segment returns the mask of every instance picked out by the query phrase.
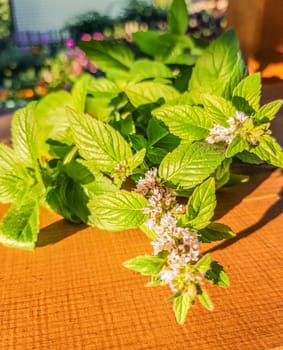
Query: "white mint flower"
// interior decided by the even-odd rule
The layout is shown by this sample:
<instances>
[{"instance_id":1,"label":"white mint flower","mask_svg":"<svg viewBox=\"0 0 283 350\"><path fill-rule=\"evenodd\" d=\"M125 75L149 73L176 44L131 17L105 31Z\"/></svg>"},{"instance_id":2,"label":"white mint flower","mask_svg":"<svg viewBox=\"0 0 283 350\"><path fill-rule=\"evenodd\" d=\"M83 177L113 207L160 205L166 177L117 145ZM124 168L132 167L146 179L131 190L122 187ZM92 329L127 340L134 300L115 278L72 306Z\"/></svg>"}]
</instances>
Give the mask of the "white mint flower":
<instances>
[{"instance_id":1,"label":"white mint flower","mask_svg":"<svg viewBox=\"0 0 283 350\"><path fill-rule=\"evenodd\" d=\"M161 280L168 284L172 291L176 293L178 284L177 279L183 276L185 280L199 282L192 273L188 278L184 272L189 264L194 264L200 257L198 236L198 232L192 232L187 228L178 226L178 215L184 213L184 206L179 204L171 189L163 187L157 175L157 169L153 169L146 173L144 178L139 180L136 191L146 197L148 201L148 207L144 208L143 212L149 216L145 224L151 231L153 228L156 234L156 239L150 243L153 248L153 254L156 255L162 252L168 252L166 263L160 272L159 276ZM185 289L181 291L186 293L186 286ZM183 286L190 285L189 282Z\"/></svg>"},{"instance_id":2,"label":"white mint flower","mask_svg":"<svg viewBox=\"0 0 283 350\"><path fill-rule=\"evenodd\" d=\"M207 136L206 141L211 144L222 142L226 143L228 145L232 142L235 136L243 129L245 121L249 118L252 118L248 116L246 116L243 112L237 111L236 111L234 116L229 118L227 121L229 125L229 127L225 127L216 123L214 125L209 131L209 136Z\"/></svg>"}]
</instances>

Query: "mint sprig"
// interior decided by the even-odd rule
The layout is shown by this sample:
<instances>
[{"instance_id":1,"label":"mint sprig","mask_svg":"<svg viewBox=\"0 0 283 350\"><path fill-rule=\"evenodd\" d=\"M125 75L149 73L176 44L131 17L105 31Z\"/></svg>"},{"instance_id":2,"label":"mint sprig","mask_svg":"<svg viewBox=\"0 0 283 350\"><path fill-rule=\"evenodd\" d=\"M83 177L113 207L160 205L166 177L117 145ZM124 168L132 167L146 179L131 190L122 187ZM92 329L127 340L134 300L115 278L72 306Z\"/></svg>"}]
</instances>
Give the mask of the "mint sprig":
<instances>
[{"instance_id":1,"label":"mint sprig","mask_svg":"<svg viewBox=\"0 0 283 350\"><path fill-rule=\"evenodd\" d=\"M210 256L201 254L200 244L231 238L236 235L231 228L223 223L212 222L216 203L216 190L228 183L247 181L249 177L231 174L230 168L235 161L257 164L267 163L279 167L283 167L283 151L271 134L270 123L283 104L280 99L261 106L261 79L258 73L249 75L241 55L235 31L230 29L209 45L200 45L186 34L188 22L185 1L173 0L168 19L169 29L165 34L154 31L134 33L134 47L121 42L99 41L84 42L79 45L105 75L96 77L85 74L78 78L70 92L62 91L54 92L16 112L12 125L13 149L0 143L0 203L12 203L0 226L0 242L7 246L34 250L39 230L39 207L43 206L58 213L73 223L82 222L104 230L119 231L140 227L151 242L153 254L141 255L124 263L125 267L151 277L146 286L168 286L177 322L183 325L190 309L197 299L208 311L214 308L204 284L206 280L217 286L229 287L229 279L223 267Z\"/></svg>"}]
</instances>

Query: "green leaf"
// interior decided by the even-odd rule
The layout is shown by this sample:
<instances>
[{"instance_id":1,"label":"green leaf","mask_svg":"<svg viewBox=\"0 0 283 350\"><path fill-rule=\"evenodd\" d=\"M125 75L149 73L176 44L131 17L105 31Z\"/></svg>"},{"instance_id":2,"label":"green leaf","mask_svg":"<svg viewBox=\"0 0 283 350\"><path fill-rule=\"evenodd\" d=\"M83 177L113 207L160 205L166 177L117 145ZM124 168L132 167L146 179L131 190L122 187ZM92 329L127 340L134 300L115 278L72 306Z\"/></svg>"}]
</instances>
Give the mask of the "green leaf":
<instances>
[{"instance_id":1,"label":"green leaf","mask_svg":"<svg viewBox=\"0 0 283 350\"><path fill-rule=\"evenodd\" d=\"M130 135L133 134L135 134L136 130L134 121L132 115L131 115L124 116L119 116L119 120L117 120L113 121L110 125L117 130L126 138Z\"/></svg>"},{"instance_id":2,"label":"green leaf","mask_svg":"<svg viewBox=\"0 0 283 350\"><path fill-rule=\"evenodd\" d=\"M114 192L118 191L119 188L113 184L113 183L109 178L105 176L96 169L96 166L92 166L91 161L82 161L82 165L83 163L92 173L95 177L95 180L89 183L83 185L83 187L88 197L91 199L98 195L104 195L110 192Z\"/></svg>"},{"instance_id":3,"label":"green leaf","mask_svg":"<svg viewBox=\"0 0 283 350\"><path fill-rule=\"evenodd\" d=\"M99 69L107 73L112 70L117 70L127 71L133 65L134 61L134 55L132 51L128 47L123 44L116 41L105 40L103 41L95 41L88 41L90 42L82 41L79 43L79 47L84 51L89 59L93 60Z\"/></svg>"},{"instance_id":4,"label":"green leaf","mask_svg":"<svg viewBox=\"0 0 283 350\"><path fill-rule=\"evenodd\" d=\"M147 157L152 164L160 164L163 159L167 154L168 153L165 149L157 147L149 147L147 151Z\"/></svg>"},{"instance_id":5,"label":"green leaf","mask_svg":"<svg viewBox=\"0 0 283 350\"><path fill-rule=\"evenodd\" d=\"M36 107L35 112L36 121L38 125L37 136L38 148L40 151L41 155L48 155L48 148L46 142L49 139L53 139L69 145L72 144L71 134L70 133L69 122L67 114L66 107L67 106L73 107L73 100L71 96L68 92L64 91L56 91L48 94L43 98L39 101Z\"/></svg>"},{"instance_id":6,"label":"green leaf","mask_svg":"<svg viewBox=\"0 0 283 350\"><path fill-rule=\"evenodd\" d=\"M178 296L178 297L174 299L174 311L176 319L179 324L184 324L185 321L190 307L191 307L192 303L191 297L188 295L184 295L186 296Z\"/></svg>"},{"instance_id":7,"label":"green leaf","mask_svg":"<svg viewBox=\"0 0 283 350\"><path fill-rule=\"evenodd\" d=\"M252 114L253 111L258 111L259 107L260 100L261 94L261 80L260 73L257 73L250 75L245 78L237 85L233 91L232 101L236 108L248 114Z\"/></svg>"},{"instance_id":8,"label":"green leaf","mask_svg":"<svg viewBox=\"0 0 283 350\"><path fill-rule=\"evenodd\" d=\"M129 135L129 138L132 145L133 149L137 151L147 147L147 142L145 138L141 135L137 134L132 134L134 135Z\"/></svg>"},{"instance_id":9,"label":"green leaf","mask_svg":"<svg viewBox=\"0 0 283 350\"><path fill-rule=\"evenodd\" d=\"M86 74L82 74L74 84L72 88L71 94L73 99L73 104L76 111L81 112L85 112L86 96L87 98L88 91L88 87L89 83L93 80L90 75Z\"/></svg>"},{"instance_id":10,"label":"green leaf","mask_svg":"<svg viewBox=\"0 0 283 350\"><path fill-rule=\"evenodd\" d=\"M170 69L164 64L160 62L154 61L152 61L148 59L140 59L135 62L132 67L129 73L129 77L130 81L135 82L139 82L143 80L157 78L170 78L174 77Z\"/></svg>"},{"instance_id":11,"label":"green leaf","mask_svg":"<svg viewBox=\"0 0 283 350\"><path fill-rule=\"evenodd\" d=\"M81 162L77 159L74 159L69 162L63 166L64 172L72 179L76 182L80 184L87 184L93 181L94 181L95 177L94 176L88 168Z\"/></svg>"},{"instance_id":12,"label":"green leaf","mask_svg":"<svg viewBox=\"0 0 283 350\"><path fill-rule=\"evenodd\" d=\"M272 120L276 114L282 106L283 102L283 100L276 100L262 106L255 115L255 118L258 122L265 123Z\"/></svg>"},{"instance_id":13,"label":"green leaf","mask_svg":"<svg viewBox=\"0 0 283 350\"><path fill-rule=\"evenodd\" d=\"M188 26L188 11L185 0L173 0L173 2L169 10L168 17L168 23L170 32L175 33L173 34L181 35L185 34L186 31Z\"/></svg>"},{"instance_id":14,"label":"green leaf","mask_svg":"<svg viewBox=\"0 0 283 350\"><path fill-rule=\"evenodd\" d=\"M156 56L163 48L162 42L160 42L160 38L162 34L156 31L149 30L145 32L142 31L134 33L133 32L133 37L135 42L143 52L151 56Z\"/></svg>"},{"instance_id":15,"label":"green leaf","mask_svg":"<svg viewBox=\"0 0 283 350\"><path fill-rule=\"evenodd\" d=\"M104 78L98 78L94 79L91 79L88 84L88 93L96 97L106 97L110 99L110 100L116 97L121 91L121 89L112 81L108 79Z\"/></svg>"},{"instance_id":16,"label":"green leaf","mask_svg":"<svg viewBox=\"0 0 283 350\"><path fill-rule=\"evenodd\" d=\"M73 133L73 137L80 154L84 159L89 160L96 164L97 170L102 170L105 172L111 172L120 161L126 160L132 156L131 148L121 134L110 126L85 114L79 113L69 109L69 113L70 125Z\"/></svg>"},{"instance_id":17,"label":"green leaf","mask_svg":"<svg viewBox=\"0 0 283 350\"><path fill-rule=\"evenodd\" d=\"M268 163L278 167L283 167L283 154L281 146L272 137L267 135L262 135L264 136L259 136L257 139L257 145L251 148L250 147L250 152L254 153L255 154L261 159L267 162Z\"/></svg>"},{"instance_id":18,"label":"green leaf","mask_svg":"<svg viewBox=\"0 0 283 350\"><path fill-rule=\"evenodd\" d=\"M37 134L38 130L35 119L35 109L36 103L30 103L27 107L20 109L13 115L12 124L12 139L14 151L25 165L32 167L36 161L37 158L39 158L39 151L37 147Z\"/></svg>"},{"instance_id":19,"label":"green leaf","mask_svg":"<svg viewBox=\"0 0 283 350\"><path fill-rule=\"evenodd\" d=\"M194 266L195 270L202 273L206 273L210 267L211 263L212 263L212 259L211 259L210 255L207 254L201 258Z\"/></svg>"},{"instance_id":20,"label":"green leaf","mask_svg":"<svg viewBox=\"0 0 283 350\"><path fill-rule=\"evenodd\" d=\"M161 148L167 151L168 152L173 151L180 143L180 138L172 134L168 134L160 140L155 144L156 147Z\"/></svg>"},{"instance_id":21,"label":"green leaf","mask_svg":"<svg viewBox=\"0 0 283 350\"><path fill-rule=\"evenodd\" d=\"M236 110L235 108L230 101L227 100L220 96L213 95L207 94L203 94L201 98L201 101L206 111L206 112L209 116L209 118L213 120L213 122L220 124L224 126L228 126L227 121L229 118L235 114Z\"/></svg>"},{"instance_id":22,"label":"green leaf","mask_svg":"<svg viewBox=\"0 0 283 350\"><path fill-rule=\"evenodd\" d=\"M47 191L46 200L51 209L57 213L61 215L68 220L75 223L86 222L88 217L90 213L87 206L89 199L84 190L82 186L69 177L64 174L60 174L52 185L48 187Z\"/></svg>"},{"instance_id":23,"label":"green leaf","mask_svg":"<svg viewBox=\"0 0 283 350\"><path fill-rule=\"evenodd\" d=\"M0 199L0 203L6 203L13 202L21 192L32 185L34 181L29 175L26 168L18 157L14 150L3 144L0 144Z\"/></svg>"},{"instance_id":24,"label":"green leaf","mask_svg":"<svg viewBox=\"0 0 283 350\"><path fill-rule=\"evenodd\" d=\"M247 151L243 151L243 152L237 154L237 158L241 160L244 163L253 164L260 165L258 164L263 164L264 162L263 160L259 158L256 154L251 153Z\"/></svg>"},{"instance_id":25,"label":"green leaf","mask_svg":"<svg viewBox=\"0 0 283 350\"><path fill-rule=\"evenodd\" d=\"M202 50L200 46L196 47L195 43L190 37L183 35L176 34L168 32L164 33L159 33L155 31L148 31L144 32L138 32L133 34L134 40L141 50L147 54L151 56L155 57L155 60L162 62L166 64L173 64L186 65L190 66L194 64Z\"/></svg>"},{"instance_id":26,"label":"green leaf","mask_svg":"<svg viewBox=\"0 0 283 350\"><path fill-rule=\"evenodd\" d=\"M214 213L214 210L216 206L215 183L214 178L210 178L204 182L195 189L190 199L188 204L186 216L189 222L190 227L196 230L202 229L208 225Z\"/></svg>"},{"instance_id":27,"label":"green leaf","mask_svg":"<svg viewBox=\"0 0 283 350\"><path fill-rule=\"evenodd\" d=\"M205 276L212 284L217 285L223 287L229 287L230 285L229 279L223 268L218 262L214 261L210 264L210 269L207 271Z\"/></svg>"},{"instance_id":28,"label":"green leaf","mask_svg":"<svg viewBox=\"0 0 283 350\"><path fill-rule=\"evenodd\" d=\"M204 243L208 243L225 239L229 239L230 238L235 237L235 234L230 227L224 224L220 223L210 223L208 226L200 230L199 231L199 240Z\"/></svg>"},{"instance_id":29,"label":"green leaf","mask_svg":"<svg viewBox=\"0 0 283 350\"><path fill-rule=\"evenodd\" d=\"M224 97L228 100L232 99L232 96L234 88L238 85L241 80L248 75L248 68L245 64L242 56L241 55L240 50L237 55L237 60L231 72L231 76L229 81L226 84L225 91L224 89L223 97Z\"/></svg>"},{"instance_id":30,"label":"green leaf","mask_svg":"<svg viewBox=\"0 0 283 350\"><path fill-rule=\"evenodd\" d=\"M93 226L111 231L122 231L127 229L139 227L145 220L146 216L143 212L144 208L147 207L147 200L142 196L134 192L129 192L123 190L116 192L94 197L94 199L90 201L89 206L91 212L91 216L88 223Z\"/></svg>"},{"instance_id":31,"label":"green leaf","mask_svg":"<svg viewBox=\"0 0 283 350\"><path fill-rule=\"evenodd\" d=\"M162 281L159 276L152 276L152 280L145 285L145 287L149 287L164 286L166 285L166 282Z\"/></svg>"},{"instance_id":32,"label":"green leaf","mask_svg":"<svg viewBox=\"0 0 283 350\"><path fill-rule=\"evenodd\" d=\"M6 246L11 247L25 249L30 250L34 249L38 234L39 230L39 198L36 187L28 191L23 195L19 195L16 201L10 208L7 213L4 217L0 229L0 243Z\"/></svg>"},{"instance_id":33,"label":"green leaf","mask_svg":"<svg viewBox=\"0 0 283 350\"><path fill-rule=\"evenodd\" d=\"M49 151L51 156L54 156L64 159L71 150L72 148L72 146L66 144L55 140L49 139L45 142L49 145Z\"/></svg>"},{"instance_id":34,"label":"green leaf","mask_svg":"<svg viewBox=\"0 0 283 350\"><path fill-rule=\"evenodd\" d=\"M107 97L97 97L87 96L85 110L86 113L100 120L105 122L109 122L111 113L114 111L114 107L111 103L111 100Z\"/></svg>"},{"instance_id":35,"label":"green leaf","mask_svg":"<svg viewBox=\"0 0 283 350\"><path fill-rule=\"evenodd\" d=\"M179 93L171 86L155 82L150 82L146 81L146 82L135 83L137 84L132 83L128 84L125 89L125 93L126 93L130 101L135 107L139 107L141 105L152 103L156 102L160 100L169 101L174 99L178 97Z\"/></svg>"},{"instance_id":36,"label":"green leaf","mask_svg":"<svg viewBox=\"0 0 283 350\"><path fill-rule=\"evenodd\" d=\"M189 85L190 89L200 89L204 92L212 93L219 96L223 95L232 77L234 68L238 61L239 45L234 30L230 29L218 38L212 42L209 46L203 53L196 63L195 67L193 70L191 79Z\"/></svg>"},{"instance_id":37,"label":"green leaf","mask_svg":"<svg viewBox=\"0 0 283 350\"><path fill-rule=\"evenodd\" d=\"M146 234L147 237L153 241L154 240L157 238L157 235L154 229L150 229L144 224L143 224L138 228L140 228L142 232Z\"/></svg>"},{"instance_id":38,"label":"green leaf","mask_svg":"<svg viewBox=\"0 0 283 350\"><path fill-rule=\"evenodd\" d=\"M133 170L139 166L143 161L146 153L146 149L144 148L135 153L131 158L128 159L128 165L131 171L132 170Z\"/></svg>"},{"instance_id":39,"label":"green leaf","mask_svg":"<svg viewBox=\"0 0 283 350\"><path fill-rule=\"evenodd\" d=\"M209 116L207 112L202 108L194 106L184 105L178 105L176 106L165 106L153 111L153 115L157 118L163 121L168 127L171 133L189 142L202 139L208 135L208 131L213 125L212 121Z\"/></svg>"},{"instance_id":40,"label":"green leaf","mask_svg":"<svg viewBox=\"0 0 283 350\"><path fill-rule=\"evenodd\" d=\"M214 145L210 145L206 143L197 142L190 145L180 145L172 152L167 154L160 165L159 171L160 177L167 181L179 186L183 189L189 189L199 184L215 171L216 168L220 165L224 158L224 153L221 148Z\"/></svg>"},{"instance_id":41,"label":"green leaf","mask_svg":"<svg viewBox=\"0 0 283 350\"><path fill-rule=\"evenodd\" d=\"M230 166L232 162L232 158L226 158L217 168L214 174L213 175L215 178L216 185L216 189L220 188L228 182L230 177Z\"/></svg>"},{"instance_id":42,"label":"green leaf","mask_svg":"<svg viewBox=\"0 0 283 350\"><path fill-rule=\"evenodd\" d=\"M152 146L153 145L169 134L168 130L164 127L160 121L153 117L149 120L148 125L146 131L146 132L148 139L148 146Z\"/></svg>"},{"instance_id":43,"label":"green leaf","mask_svg":"<svg viewBox=\"0 0 283 350\"><path fill-rule=\"evenodd\" d=\"M226 150L226 157L228 158L232 157L241 152L248 149L249 147L249 145L247 141L243 139L240 135L236 135L232 141L228 146Z\"/></svg>"},{"instance_id":44,"label":"green leaf","mask_svg":"<svg viewBox=\"0 0 283 350\"><path fill-rule=\"evenodd\" d=\"M214 307L208 294L203 288L201 291L201 294L198 294L198 298L200 302L204 307L210 311L213 311Z\"/></svg>"},{"instance_id":45,"label":"green leaf","mask_svg":"<svg viewBox=\"0 0 283 350\"><path fill-rule=\"evenodd\" d=\"M139 256L133 259L127 261L123 263L123 266L131 270L136 271L144 275L156 275L160 272L166 261L163 259L156 256L152 256L146 255L144 256Z\"/></svg>"}]
</instances>

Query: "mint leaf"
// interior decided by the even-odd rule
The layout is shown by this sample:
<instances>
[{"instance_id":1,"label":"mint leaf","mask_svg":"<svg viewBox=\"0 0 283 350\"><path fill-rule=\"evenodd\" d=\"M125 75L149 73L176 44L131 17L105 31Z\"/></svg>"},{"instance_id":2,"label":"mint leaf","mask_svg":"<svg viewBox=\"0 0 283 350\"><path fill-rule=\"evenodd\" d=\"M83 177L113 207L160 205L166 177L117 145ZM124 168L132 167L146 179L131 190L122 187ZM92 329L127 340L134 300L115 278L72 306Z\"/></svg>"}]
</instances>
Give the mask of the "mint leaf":
<instances>
[{"instance_id":1,"label":"mint leaf","mask_svg":"<svg viewBox=\"0 0 283 350\"><path fill-rule=\"evenodd\" d=\"M88 93L96 97L105 97L109 99L110 100L116 97L121 91L119 87L112 81L108 79L104 78L96 78L89 80L88 87Z\"/></svg>"},{"instance_id":2,"label":"mint leaf","mask_svg":"<svg viewBox=\"0 0 283 350\"><path fill-rule=\"evenodd\" d=\"M126 93L130 101L134 106L134 107L138 107L142 105L156 102L160 100L169 101L174 99L178 97L179 93L171 86L155 82L148 82L133 83L129 83L125 89L125 93Z\"/></svg>"},{"instance_id":3,"label":"mint leaf","mask_svg":"<svg viewBox=\"0 0 283 350\"><path fill-rule=\"evenodd\" d=\"M157 78L171 78L174 76L173 75L170 69L164 64L160 62L154 61L152 61L148 59L140 59L135 62L132 67L129 73L129 80L133 82L139 82L143 80Z\"/></svg>"},{"instance_id":4,"label":"mint leaf","mask_svg":"<svg viewBox=\"0 0 283 350\"><path fill-rule=\"evenodd\" d=\"M282 106L283 104L283 100L276 100L262 106L255 115L255 119L259 122L261 123L265 123L271 121Z\"/></svg>"},{"instance_id":5,"label":"mint leaf","mask_svg":"<svg viewBox=\"0 0 283 350\"><path fill-rule=\"evenodd\" d=\"M200 294L198 294L198 298L200 302L204 307L210 311L213 311L214 307L208 294L204 289L202 289Z\"/></svg>"},{"instance_id":6,"label":"mint leaf","mask_svg":"<svg viewBox=\"0 0 283 350\"><path fill-rule=\"evenodd\" d=\"M89 215L89 211L87 205L89 200L82 186L69 177L62 173L56 179L47 189L46 200L50 208L68 220L75 223L86 222Z\"/></svg>"},{"instance_id":7,"label":"mint leaf","mask_svg":"<svg viewBox=\"0 0 283 350\"><path fill-rule=\"evenodd\" d=\"M119 188L113 184L113 183L109 178L105 176L97 170L95 165L93 166L90 161L82 161L82 165L83 163L92 173L95 177L95 180L86 184L82 185L87 195L90 199L93 198L98 195L104 195L109 192L115 192L119 190Z\"/></svg>"},{"instance_id":8,"label":"mint leaf","mask_svg":"<svg viewBox=\"0 0 283 350\"><path fill-rule=\"evenodd\" d=\"M206 273L210 267L212 262L210 255L206 254L208 255L203 256L194 266L195 270L202 273Z\"/></svg>"},{"instance_id":9,"label":"mint leaf","mask_svg":"<svg viewBox=\"0 0 283 350\"><path fill-rule=\"evenodd\" d=\"M133 149L137 151L147 147L147 141L142 135L134 134L133 135L129 135L129 139L131 144L133 148Z\"/></svg>"},{"instance_id":10,"label":"mint leaf","mask_svg":"<svg viewBox=\"0 0 283 350\"><path fill-rule=\"evenodd\" d=\"M162 42L160 40L160 36L161 38L162 34L156 31L149 30L145 32L140 31L140 32L133 33L133 35L134 41L143 52L151 56L156 56L163 48Z\"/></svg>"},{"instance_id":11,"label":"mint leaf","mask_svg":"<svg viewBox=\"0 0 283 350\"><path fill-rule=\"evenodd\" d=\"M191 307L192 303L191 297L188 295L184 295L186 296L179 296L174 299L174 311L176 319L179 324L184 324L185 321L190 307Z\"/></svg>"},{"instance_id":12,"label":"mint leaf","mask_svg":"<svg viewBox=\"0 0 283 350\"><path fill-rule=\"evenodd\" d=\"M214 174L212 175L215 177L216 189L220 188L228 182L230 177L230 166L232 162L232 159L230 158L226 158L217 168Z\"/></svg>"},{"instance_id":13,"label":"mint leaf","mask_svg":"<svg viewBox=\"0 0 283 350\"><path fill-rule=\"evenodd\" d=\"M261 94L261 80L260 73L257 73L250 75L245 78L237 85L233 91L233 95L232 100L233 104L237 107L237 109L246 113L247 114L252 114L253 111L258 111L259 107L260 100Z\"/></svg>"},{"instance_id":14,"label":"mint leaf","mask_svg":"<svg viewBox=\"0 0 283 350\"><path fill-rule=\"evenodd\" d=\"M140 165L143 161L146 153L146 149L145 148L140 150L136 153L130 158L128 160L128 165L131 171L132 171Z\"/></svg>"},{"instance_id":15,"label":"mint leaf","mask_svg":"<svg viewBox=\"0 0 283 350\"><path fill-rule=\"evenodd\" d=\"M245 64L242 56L241 55L240 50L237 54L237 60L231 72L231 76L230 79L227 83L223 95L226 99L230 100L232 97L233 91L234 89L243 78L249 74L248 69L248 68Z\"/></svg>"},{"instance_id":16,"label":"mint leaf","mask_svg":"<svg viewBox=\"0 0 283 350\"><path fill-rule=\"evenodd\" d=\"M278 167L283 167L283 154L281 146L272 137L267 135L264 135L257 138L257 140L258 144L255 146L250 148L250 152L254 153L256 155L261 159L267 162L268 163Z\"/></svg>"},{"instance_id":17,"label":"mint leaf","mask_svg":"<svg viewBox=\"0 0 283 350\"><path fill-rule=\"evenodd\" d=\"M212 121L209 116L207 112L202 108L194 106L184 105L179 105L177 106L165 106L153 111L153 115L157 118L163 121L168 127L171 133L177 136L186 141L191 142L195 140L199 140L204 138L208 135L208 131L213 125Z\"/></svg>"},{"instance_id":18,"label":"mint leaf","mask_svg":"<svg viewBox=\"0 0 283 350\"><path fill-rule=\"evenodd\" d=\"M160 165L159 170L160 177L166 181L179 186L183 189L190 189L197 185L207 178L221 163L224 158L224 153L221 149L214 145L210 145L203 142L196 142L191 145L180 145L172 152L167 154Z\"/></svg>"},{"instance_id":19,"label":"mint leaf","mask_svg":"<svg viewBox=\"0 0 283 350\"><path fill-rule=\"evenodd\" d=\"M39 150L37 146L37 134L38 130L35 119L35 109L36 103L31 103L26 107L18 110L14 115L12 121L12 139L14 151L25 165L32 167L37 158L39 158Z\"/></svg>"},{"instance_id":20,"label":"mint leaf","mask_svg":"<svg viewBox=\"0 0 283 350\"><path fill-rule=\"evenodd\" d=\"M139 227L142 232L145 233L145 234L149 239L154 240L157 238L157 235L154 229L150 229L144 224L143 224Z\"/></svg>"},{"instance_id":21,"label":"mint leaf","mask_svg":"<svg viewBox=\"0 0 283 350\"><path fill-rule=\"evenodd\" d=\"M90 42L82 41L79 43L79 47L84 51L89 59L93 60L100 70L104 71L107 74L113 70L117 70L127 71L131 67L134 62L134 55L132 51L128 47L123 44L116 41L105 40L103 41L93 41L88 41Z\"/></svg>"},{"instance_id":22,"label":"mint leaf","mask_svg":"<svg viewBox=\"0 0 283 350\"><path fill-rule=\"evenodd\" d=\"M189 223L189 226L196 230L202 229L207 226L210 222L211 217L213 216L216 205L215 184L214 178L210 178L204 182L195 189L190 199L188 204L186 216Z\"/></svg>"},{"instance_id":23,"label":"mint leaf","mask_svg":"<svg viewBox=\"0 0 283 350\"><path fill-rule=\"evenodd\" d=\"M144 275L158 275L165 263L165 259L160 258L156 256L152 256L146 255L144 256L139 256L133 259L127 261L123 263L123 266L131 270L136 271Z\"/></svg>"},{"instance_id":24,"label":"mint leaf","mask_svg":"<svg viewBox=\"0 0 283 350\"><path fill-rule=\"evenodd\" d=\"M243 151L243 152L237 154L237 158L241 160L244 163L253 164L260 165L258 164L263 164L264 162L263 160L259 158L256 154L251 153L247 151Z\"/></svg>"},{"instance_id":25,"label":"mint leaf","mask_svg":"<svg viewBox=\"0 0 283 350\"><path fill-rule=\"evenodd\" d=\"M157 147L149 147L147 151L147 157L152 164L156 164L156 165L160 164L163 159L167 154L168 153L165 149Z\"/></svg>"},{"instance_id":26,"label":"mint leaf","mask_svg":"<svg viewBox=\"0 0 283 350\"><path fill-rule=\"evenodd\" d=\"M201 102L204 107L209 118L213 120L213 122L220 124L224 126L229 126L226 121L232 116L233 116L236 111L235 107L233 106L231 102L227 100L220 96L213 95L207 94L203 94L201 97Z\"/></svg>"},{"instance_id":27,"label":"mint leaf","mask_svg":"<svg viewBox=\"0 0 283 350\"><path fill-rule=\"evenodd\" d=\"M63 169L66 174L72 179L76 182L80 184L87 184L93 181L94 181L95 177L94 176L91 172L80 160L76 159L72 159L71 161L66 164L63 165Z\"/></svg>"},{"instance_id":28,"label":"mint leaf","mask_svg":"<svg viewBox=\"0 0 283 350\"><path fill-rule=\"evenodd\" d=\"M48 149L48 145L46 144L46 140L53 139L69 145L73 143L72 142L70 131L69 122L66 110L66 106L73 107L73 100L71 96L68 92L64 91L59 91L50 93L40 100L36 106L35 114L36 121L38 125L37 134L38 149L40 150L41 155L49 155Z\"/></svg>"},{"instance_id":29,"label":"mint leaf","mask_svg":"<svg viewBox=\"0 0 283 350\"><path fill-rule=\"evenodd\" d=\"M185 0L173 0L173 1L169 10L168 17L168 23L170 32L174 34L181 35L185 34L186 31L188 26L188 11Z\"/></svg>"},{"instance_id":30,"label":"mint leaf","mask_svg":"<svg viewBox=\"0 0 283 350\"><path fill-rule=\"evenodd\" d=\"M221 266L218 262L214 261L210 264L210 269L207 271L205 276L212 284L217 285L223 287L229 287L230 285L229 279L227 275L224 270L223 266Z\"/></svg>"},{"instance_id":31,"label":"mint leaf","mask_svg":"<svg viewBox=\"0 0 283 350\"><path fill-rule=\"evenodd\" d=\"M164 127L160 121L153 117L149 120L146 132L148 139L148 146L152 146L153 145L169 134L168 130Z\"/></svg>"},{"instance_id":32,"label":"mint leaf","mask_svg":"<svg viewBox=\"0 0 283 350\"><path fill-rule=\"evenodd\" d=\"M7 213L4 217L1 224L0 231L0 243L9 247L19 248L31 250L35 248L35 244L39 230L39 196L37 192L37 188L34 187L31 191L27 191L24 195L19 195L16 201L10 208Z\"/></svg>"},{"instance_id":33,"label":"mint leaf","mask_svg":"<svg viewBox=\"0 0 283 350\"><path fill-rule=\"evenodd\" d=\"M215 94L220 96L224 94L227 87L229 85L233 70L238 61L239 46L234 29L230 29L211 43L198 60L193 70L189 86L190 89L201 89L201 91Z\"/></svg>"},{"instance_id":34,"label":"mint leaf","mask_svg":"<svg viewBox=\"0 0 283 350\"><path fill-rule=\"evenodd\" d=\"M200 230L199 231L199 240L204 243L209 243L215 241L232 238L233 237L235 237L235 234L230 227L224 224L220 223L210 223L208 226Z\"/></svg>"},{"instance_id":35,"label":"mint leaf","mask_svg":"<svg viewBox=\"0 0 283 350\"><path fill-rule=\"evenodd\" d=\"M88 87L89 83L93 80L90 75L84 74L83 73L73 85L71 93L73 101L74 108L79 112L85 112L86 96L87 98L88 91Z\"/></svg>"},{"instance_id":36,"label":"mint leaf","mask_svg":"<svg viewBox=\"0 0 283 350\"><path fill-rule=\"evenodd\" d=\"M0 177L0 203L6 203L13 202L17 198L18 194L24 190L32 185L34 181L29 175L26 168L18 157L14 150L3 144L0 144L0 170L1 168Z\"/></svg>"},{"instance_id":37,"label":"mint leaf","mask_svg":"<svg viewBox=\"0 0 283 350\"><path fill-rule=\"evenodd\" d=\"M119 132L112 128L111 126L93 118L86 114L77 113L69 108L69 114L70 124L74 140L81 156L87 160L91 160L93 164L96 164L97 170L102 170L111 173L119 162L123 160L126 160L132 156L131 149L129 145Z\"/></svg>"},{"instance_id":38,"label":"mint leaf","mask_svg":"<svg viewBox=\"0 0 283 350\"><path fill-rule=\"evenodd\" d=\"M145 220L146 216L143 212L143 210L147 205L147 200L142 196L134 192L129 192L122 190L114 193L107 193L107 195L96 196L90 201L89 206L91 213L89 220L89 224L93 226L111 231L122 231L127 229L139 227Z\"/></svg>"},{"instance_id":39,"label":"mint leaf","mask_svg":"<svg viewBox=\"0 0 283 350\"><path fill-rule=\"evenodd\" d=\"M249 146L248 142L239 135L235 136L231 143L228 146L226 150L226 157L228 158L232 157L241 152L248 149L249 147Z\"/></svg>"}]
</instances>

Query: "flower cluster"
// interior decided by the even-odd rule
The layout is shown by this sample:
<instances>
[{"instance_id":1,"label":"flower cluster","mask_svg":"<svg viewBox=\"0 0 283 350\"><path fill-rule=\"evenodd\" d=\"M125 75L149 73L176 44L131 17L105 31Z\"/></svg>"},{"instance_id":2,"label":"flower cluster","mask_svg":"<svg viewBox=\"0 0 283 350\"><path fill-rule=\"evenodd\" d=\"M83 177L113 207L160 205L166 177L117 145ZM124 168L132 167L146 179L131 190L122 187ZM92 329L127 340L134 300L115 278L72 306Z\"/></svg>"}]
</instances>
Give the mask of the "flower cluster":
<instances>
[{"instance_id":1,"label":"flower cluster","mask_svg":"<svg viewBox=\"0 0 283 350\"><path fill-rule=\"evenodd\" d=\"M201 282L203 275L193 270L193 265L199 260L200 256L199 248L198 233L190 231L189 229L178 225L178 216L184 212L184 206L178 203L171 189L164 187L161 183L157 175L157 169L154 168L146 173L144 178L140 179L137 185L136 191L145 196L148 200L148 206L144 209L144 213L150 215L145 224L149 230L154 230L156 234L156 239L150 243L153 247L153 254L157 255L161 253L165 253L167 257L167 261L160 272L160 280L168 284L174 293L180 292L184 295L189 292L191 284L198 284Z\"/></svg>"},{"instance_id":2,"label":"flower cluster","mask_svg":"<svg viewBox=\"0 0 283 350\"><path fill-rule=\"evenodd\" d=\"M229 127L225 127L215 123L213 127L210 130L209 136L206 139L207 142L211 144L221 142L223 142L229 145L235 137L242 130L247 119L251 118L247 116L242 112L236 111L234 116L229 118L227 121L229 125Z\"/></svg>"}]
</instances>

